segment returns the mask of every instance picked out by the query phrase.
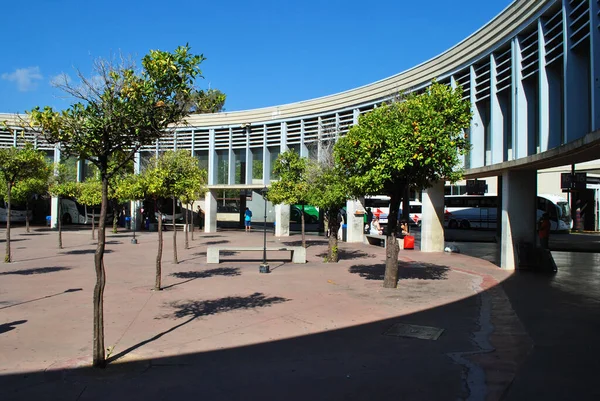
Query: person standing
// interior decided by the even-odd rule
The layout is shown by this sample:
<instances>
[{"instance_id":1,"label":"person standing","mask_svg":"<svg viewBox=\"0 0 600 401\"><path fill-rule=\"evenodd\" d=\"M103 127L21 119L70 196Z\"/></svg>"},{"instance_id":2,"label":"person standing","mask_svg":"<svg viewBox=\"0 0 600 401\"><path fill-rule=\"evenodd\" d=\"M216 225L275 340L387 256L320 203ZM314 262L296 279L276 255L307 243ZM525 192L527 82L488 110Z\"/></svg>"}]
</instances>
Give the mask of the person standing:
<instances>
[{"instance_id":1,"label":"person standing","mask_svg":"<svg viewBox=\"0 0 600 401\"><path fill-rule=\"evenodd\" d=\"M251 228L251 223L252 213L248 207L246 207L244 215L245 229L246 232L249 232Z\"/></svg>"},{"instance_id":2,"label":"person standing","mask_svg":"<svg viewBox=\"0 0 600 401\"><path fill-rule=\"evenodd\" d=\"M198 225L200 231L202 231L204 227L204 216L205 214L200 205L197 206Z\"/></svg>"},{"instance_id":3,"label":"person standing","mask_svg":"<svg viewBox=\"0 0 600 401\"><path fill-rule=\"evenodd\" d=\"M538 224L538 232L540 243L541 248L545 249L549 249L549 238L551 226L548 213L546 211L542 216Z\"/></svg>"}]
</instances>

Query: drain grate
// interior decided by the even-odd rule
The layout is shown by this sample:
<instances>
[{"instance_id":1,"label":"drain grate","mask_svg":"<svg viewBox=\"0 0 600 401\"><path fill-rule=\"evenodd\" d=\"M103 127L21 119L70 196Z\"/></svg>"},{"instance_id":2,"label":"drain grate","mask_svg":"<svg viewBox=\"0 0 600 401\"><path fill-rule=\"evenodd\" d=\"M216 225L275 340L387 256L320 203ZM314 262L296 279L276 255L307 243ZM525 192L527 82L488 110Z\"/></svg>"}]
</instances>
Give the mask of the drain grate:
<instances>
[{"instance_id":1,"label":"drain grate","mask_svg":"<svg viewBox=\"0 0 600 401\"><path fill-rule=\"evenodd\" d=\"M444 329L433 327L416 325L399 323L396 323L383 333L385 335L403 337L417 338L421 339L430 340L436 340L440 337L444 330Z\"/></svg>"}]
</instances>

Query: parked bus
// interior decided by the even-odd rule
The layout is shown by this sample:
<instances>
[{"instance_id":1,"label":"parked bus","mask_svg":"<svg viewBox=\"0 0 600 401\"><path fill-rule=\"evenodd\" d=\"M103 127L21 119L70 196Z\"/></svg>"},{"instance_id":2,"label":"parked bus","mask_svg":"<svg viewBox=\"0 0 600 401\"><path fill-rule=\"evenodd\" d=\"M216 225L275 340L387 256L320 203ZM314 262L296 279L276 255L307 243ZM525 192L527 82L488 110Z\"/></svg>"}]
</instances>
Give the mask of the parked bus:
<instances>
[{"instance_id":1,"label":"parked bus","mask_svg":"<svg viewBox=\"0 0 600 401\"><path fill-rule=\"evenodd\" d=\"M381 225L387 225L389 212L390 200L388 196L379 195L373 196L365 197L365 208L370 207L374 216L379 215ZM409 214L410 222L419 225L421 224L422 208L421 202L416 200L410 200L409 205L410 209ZM400 218L402 214L402 209L400 208L397 216Z\"/></svg>"},{"instance_id":2,"label":"parked bus","mask_svg":"<svg viewBox=\"0 0 600 401\"><path fill-rule=\"evenodd\" d=\"M11 203L11 222L26 222L26 216L29 215L29 221L32 217L32 210L26 211L25 205L19 204ZM5 201L4 207L0 207L0 223L6 223L7 219L7 205Z\"/></svg>"},{"instance_id":3,"label":"parked bus","mask_svg":"<svg viewBox=\"0 0 600 401\"><path fill-rule=\"evenodd\" d=\"M452 229L460 228L464 229L475 228L485 228L494 229L497 227L498 215L498 199L497 195L449 195L445 197L445 210L444 223L445 227ZM569 231L571 224L571 214L567 199L552 195L541 194L537 196L537 214L536 219L539 220L544 212L548 211L551 224L551 231Z\"/></svg>"},{"instance_id":4,"label":"parked bus","mask_svg":"<svg viewBox=\"0 0 600 401\"><path fill-rule=\"evenodd\" d=\"M61 198L61 222L64 224L92 224L92 220L93 218L96 225L99 221L100 209L100 205L92 207L83 205L72 199L66 198ZM106 221L108 222L112 221L113 215L113 211L111 207L108 207Z\"/></svg>"}]
</instances>

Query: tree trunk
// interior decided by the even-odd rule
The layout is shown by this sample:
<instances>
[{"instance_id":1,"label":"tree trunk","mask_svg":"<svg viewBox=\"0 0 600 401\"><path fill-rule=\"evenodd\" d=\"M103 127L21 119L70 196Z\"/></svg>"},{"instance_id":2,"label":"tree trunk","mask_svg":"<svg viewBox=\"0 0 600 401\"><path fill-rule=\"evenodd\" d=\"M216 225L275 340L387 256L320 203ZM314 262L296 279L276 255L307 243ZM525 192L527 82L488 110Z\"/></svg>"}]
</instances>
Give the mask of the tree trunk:
<instances>
[{"instance_id":1,"label":"tree trunk","mask_svg":"<svg viewBox=\"0 0 600 401\"><path fill-rule=\"evenodd\" d=\"M58 211L57 221L58 231L58 245L59 249L63 249L62 234L62 209L61 196L57 197L58 205L57 209Z\"/></svg>"},{"instance_id":2,"label":"tree trunk","mask_svg":"<svg viewBox=\"0 0 600 401\"><path fill-rule=\"evenodd\" d=\"M194 221L193 208L192 210L193 204L190 204L190 208L189 212L191 216L191 222L190 220L191 230L191 239L193 242L194 238Z\"/></svg>"},{"instance_id":3,"label":"tree trunk","mask_svg":"<svg viewBox=\"0 0 600 401\"><path fill-rule=\"evenodd\" d=\"M188 233L189 215L189 209L188 211L186 207L185 214L185 249L189 249L189 241L188 237L189 237Z\"/></svg>"},{"instance_id":4,"label":"tree trunk","mask_svg":"<svg viewBox=\"0 0 600 401\"><path fill-rule=\"evenodd\" d=\"M399 248L397 240L397 229L398 212L400 205L401 195L402 191L395 191L390 198L390 204L386 237L386 264L384 282L383 286L386 288L396 288L398 280L398 258Z\"/></svg>"},{"instance_id":5,"label":"tree trunk","mask_svg":"<svg viewBox=\"0 0 600 401\"><path fill-rule=\"evenodd\" d=\"M10 230L11 208L11 198L12 186L10 182L7 182L7 203L6 226L6 244L5 263L11 263L12 260L11 257Z\"/></svg>"},{"instance_id":6,"label":"tree trunk","mask_svg":"<svg viewBox=\"0 0 600 401\"><path fill-rule=\"evenodd\" d=\"M305 248L306 248L305 234L305 223L304 208L304 204L302 204L301 217L301 229L302 243L302 247Z\"/></svg>"},{"instance_id":7,"label":"tree trunk","mask_svg":"<svg viewBox=\"0 0 600 401\"><path fill-rule=\"evenodd\" d=\"M338 237L337 236L340 226L340 222L338 216L338 211L333 209L329 211L328 226L329 230L328 249L327 262L332 263L337 263L339 260Z\"/></svg>"},{"instance_id":8,"label":"tree trunk","mask_svg":"<svg viewBox=\"0 0 600 401\"><path fill-rule=\"evenodd\" d=\"M172 199L173 207L172 221L173 233L173 263L178 265L177 246L176 237L177 235L175 214L176 204L176 199L173 195Z\"/></svg>"},{"instance_id":9,"label":"tree trunk","mask_svg":"<svg viewBox=\"0 0 600 401\"><path fill-rule=\"evenodd\" d=\"M114 233L118 233L118 222L119 216L118 211L116 207L113 207L113 223L112 232Z\"/></svg>"},{"instance_id":10,"label":"tree trunk","mask_svg":"<svg viewBox=\"0 0 600 401\"><path fill-rule=\"evenodd\" d=\"M161 289L161 263L163 246L162 223L162 214L159 209L158 216L158 248L156 262L155 290L160 291Z\"/></svg>"},{"instance_id":11,"label":"tree trunk","mask_svg":"<svg viewBox=\"0 0 600 401\"><path fill-rule=\"evenodd\" d=\"M30 226L28 213L29 211L29 199L26 199L26 217L25 215L26 221L26 232L29 233L30 233Z\"/></svg>"},{"instance_id":12,"label":"tree trunk","mask_svg":"<svg viewBox=\"0 0 600 401\"><path fill-rule=\"evenodd\" d=\"M92 240L95 240L95 209L92 208Z\"/></svg>"},{"instance_id":13,"label":"tree trunk","mask_svg":"<svg viewBox=\"0 0 600 401\"><path fill-rule=\"evenodd\" d=\"M103 297L106 279L103 259L105 250L105 232L106 218L108 206L108 178L103 174L102 181L102 200L100 214L98 240L96 251L94 257L94 264L96 276L96 283L94 288L93 299L94 328L93 337L93 366L103 368L106 366L104 339L103 306Z\"/></svg>"}]
</instances>

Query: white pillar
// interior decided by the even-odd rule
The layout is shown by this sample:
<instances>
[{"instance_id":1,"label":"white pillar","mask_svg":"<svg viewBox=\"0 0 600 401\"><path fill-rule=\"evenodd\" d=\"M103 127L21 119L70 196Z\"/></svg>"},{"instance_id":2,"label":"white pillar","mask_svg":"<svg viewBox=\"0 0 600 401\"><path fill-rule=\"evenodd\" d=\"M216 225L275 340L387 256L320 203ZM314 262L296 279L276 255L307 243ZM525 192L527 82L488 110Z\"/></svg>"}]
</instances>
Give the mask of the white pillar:
<instances>
[{"instance_id":1,"label":"white pillar","mask_svg":"<svg viewBox=\"0 0 600 401\"><path fill-rule=\"evenodd\" d=\"M205 219L204 232L209 233L213 233L217 231L217 190L210 190L206 192L205 199Z\"/></svg>"},{"instance_id":2,"label":"white pillar","mask_svg":"<svg viewBox=\"0 0 600 401\"><path fill-rule=\"evenodd\" d=\"M51 228L58 228L58 198L54 196L51 199ZM61 156L60 145L56 145L54 149L54 162L56 166L61 160ZM56 175L57 171L55 170L54 174Z\"/></svg>"},{"instance_id":3,"label":"white pillar","mask_svg":"<svg viewBox=\"0 0 600 401\"><path fill-rule=\"evenodd\" d=\"M363 213L365 213L365 210L362 204L357 200L348 200L346 204L347 226L347 242L364 242L364 220ZM359 214L355 213L359 212Z\"/></svg>"},{"instance_id":4,"label":"white pillar","mask_svg":"<svg viewBox=\"0 0 600 401\"><path fill-rule=\"evenodd\" d=\"M290 205L275 205L275 237L289 236L290 232L289 225L290 227Z\"/></svg>"},{"instance_id":5,"label":"white pillar","mask_svg":"<svg viewBox=\"0 0 600 401\"><path fill-rule=\"evenodd\" d=\"M422 208L421 242L420 249L424 252L442 252L444 249L444 229L443 225L444 211L444 181L440 181L435 183L429 188L423 191Z\"/></svg>"},{"instance_id":6,"label":"white pillar","mask_svg":"<svg viewBox=\"0 0 600 401\"><path fill-rule=\"evenodd\" d=\"M475 69L472 65L470 68L470 95L471 111L473 115L470 126L470 143L472 147L468 155L470 159L469 166L471 168L481 167L485 165L485 132L482 119L477 106L477 93L476 89L477 85Z\"/></svg>"},{"instance_id":7,"label":"white pillar","mask_svg":"<svg viewBox=\"0 0 600 401\"><path fill-rule=\"evenodd\" d=\"M502 178L502 213L501 222L502 226L501 239L501 268L509 270L514 270L517 266L517 246L519 242L526 242L535 246L536 242L536 213L537 173L534 169L527 171L508 171L503 173Z\"/></svg>"},{"instance_id":8,"label":"white pillar","mask_svg":"<svg viewBox=\"0 0 600 401\"><path fill-rule=\"evenodd\" d=\"M505 144L504 129L504 121L502 109L498 95L497 88L497 79L498 75L496 57L492 54L490 58L490 120L492 160L491 161L492 164L500 163L504 161Z\"/></svg>"}]
</instances>

